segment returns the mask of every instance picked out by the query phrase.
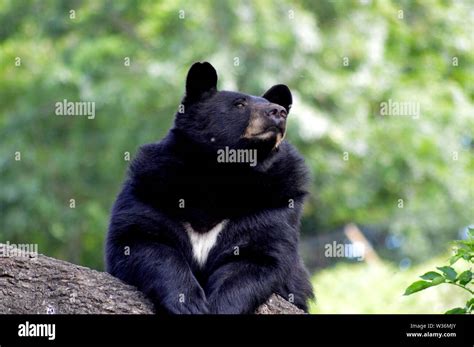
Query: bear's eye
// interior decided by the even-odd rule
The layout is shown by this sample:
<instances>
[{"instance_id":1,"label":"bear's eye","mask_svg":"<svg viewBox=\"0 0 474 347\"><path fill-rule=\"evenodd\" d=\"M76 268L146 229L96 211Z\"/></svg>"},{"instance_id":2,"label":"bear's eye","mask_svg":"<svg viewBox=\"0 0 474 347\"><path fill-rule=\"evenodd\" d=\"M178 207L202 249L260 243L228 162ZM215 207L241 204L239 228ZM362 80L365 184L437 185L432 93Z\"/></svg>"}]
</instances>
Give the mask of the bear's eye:
<instances>
[{"instance_id":1,"label":"bear's eye","mask_svg":"<svg viewBox=\"0 0 474 347\"><path fill-rule=\"evenodd\" d=\"M238 108L244 108L246 106L244 101L240 100L239 100L235 102L234 101L234 106Z\"/></svg>"}]
</instances>

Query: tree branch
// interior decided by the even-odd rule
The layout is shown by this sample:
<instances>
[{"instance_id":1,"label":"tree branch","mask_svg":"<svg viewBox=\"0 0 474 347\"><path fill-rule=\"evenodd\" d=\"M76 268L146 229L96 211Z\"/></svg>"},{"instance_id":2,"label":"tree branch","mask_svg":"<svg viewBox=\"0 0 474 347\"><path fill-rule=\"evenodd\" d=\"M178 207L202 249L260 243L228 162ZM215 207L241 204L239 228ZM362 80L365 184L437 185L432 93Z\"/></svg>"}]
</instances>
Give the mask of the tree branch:
<instances>
[{"instance_id":1,"label":"tree branch","mask_svg":"<svg viewBox=\"0 0 474 347\"><path fill-rule=\"evenodd\" d=\"M41 255L29 253L18 255L13 247L0 244L4 257L0 252L0 314L42 314L46 313L59 314L153 314L153 307L150 301L134 287L126 284L107 273L95 271L91 269ZM274 294L268 301L257 309L256 314L302 314L301 310L279 296Z\"/></svg>"}]
</instances>

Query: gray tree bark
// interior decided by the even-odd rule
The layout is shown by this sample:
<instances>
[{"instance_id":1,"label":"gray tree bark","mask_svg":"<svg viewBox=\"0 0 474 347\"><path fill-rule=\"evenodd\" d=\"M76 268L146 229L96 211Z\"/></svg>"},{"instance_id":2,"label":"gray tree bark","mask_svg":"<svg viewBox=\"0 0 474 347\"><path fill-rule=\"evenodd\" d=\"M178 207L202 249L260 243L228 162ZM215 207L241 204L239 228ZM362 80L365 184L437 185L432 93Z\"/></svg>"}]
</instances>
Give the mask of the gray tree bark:
<instances>
[{"instance_id":1,"label":"gray tree bark","mask_svg":"<svg viewBox=\"0 0 474 347\"><path fill-rule=\"evenodd\" d=\"M142 293L132 286L128 285L107 273L95 271L91 269L41 255L28 253L21 256L0 256L0 314L150 314L154 313L152 304ZM256 314L300 314L305 313L281 297L274 294L261 306L257 309ZM11 250L6 254L11 254L12 247L0 244L4 250Z\"/></svg>"}]
</instances>

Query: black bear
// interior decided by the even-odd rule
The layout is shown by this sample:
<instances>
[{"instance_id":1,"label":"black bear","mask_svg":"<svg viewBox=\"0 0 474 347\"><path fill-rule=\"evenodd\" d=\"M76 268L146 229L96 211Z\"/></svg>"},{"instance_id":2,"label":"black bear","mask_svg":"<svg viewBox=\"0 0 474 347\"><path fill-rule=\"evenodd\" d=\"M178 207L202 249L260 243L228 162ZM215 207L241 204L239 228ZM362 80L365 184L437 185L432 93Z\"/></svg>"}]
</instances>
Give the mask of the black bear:
<instances>
[{"instance_id":1,"label":"black bear","mask_svg":"<svg viewBox=\"0 0 474 347\"><path fill-rule=\"evenodd\" d=\"M293 147L284 140L286 121L292 102L291 92L286 85L275 85L261 97L235 92L217 90L217 73L210 63L205 62L193 64L187 75L185 95L176 115L174 126L162 141L143 146L130 166L128 178L113 207L106 245L106 266L109 273L138 288L148 296L154 304L157 312L192 314L218 313L249 314L268 299L275 292L306 311L307 301L313 295L307 272L298 253L300 215L307 191L308 172L302 158Z\"/></svg>"}]
</instances>

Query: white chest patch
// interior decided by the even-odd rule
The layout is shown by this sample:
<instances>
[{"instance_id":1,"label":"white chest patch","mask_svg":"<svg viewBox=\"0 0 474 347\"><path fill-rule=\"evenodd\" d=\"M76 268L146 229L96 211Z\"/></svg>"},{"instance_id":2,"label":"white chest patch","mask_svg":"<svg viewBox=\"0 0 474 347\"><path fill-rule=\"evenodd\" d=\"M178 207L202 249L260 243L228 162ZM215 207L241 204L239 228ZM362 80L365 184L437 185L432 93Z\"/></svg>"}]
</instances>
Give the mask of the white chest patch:
<instances>
[{"instance_id":1,"label":"white chest patch","mask_svg":"<svg viewBox=\"0 0 474 347\"><path fill-rule=\"evenodd\" d=\"M183 223L185 229L189 237L192 247L194 257L200 266L203 266L206 262L210 251L214 246L220 233L223 229L228 221L229 220L224 220L205 233L199 233L194 230L189 223Z\"/></svg>"}]
</instances>

